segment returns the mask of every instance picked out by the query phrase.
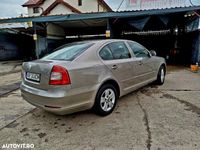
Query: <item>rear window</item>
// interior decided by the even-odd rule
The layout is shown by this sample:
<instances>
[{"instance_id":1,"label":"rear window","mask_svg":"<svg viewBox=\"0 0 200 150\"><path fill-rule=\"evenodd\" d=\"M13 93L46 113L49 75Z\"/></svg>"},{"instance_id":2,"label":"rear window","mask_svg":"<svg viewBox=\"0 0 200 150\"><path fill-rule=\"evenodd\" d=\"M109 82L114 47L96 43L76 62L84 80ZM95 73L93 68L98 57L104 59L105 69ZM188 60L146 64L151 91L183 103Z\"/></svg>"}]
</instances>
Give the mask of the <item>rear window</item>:
<instances>
[{"instance_id":1,"label":"rear window","mask_svg":"<svg viewBox=\"0 0 200 150\"><path fill-rule=\"evenodd\" d=\"M74 43L66 45L56 49L55 52L52 53L42 58L44 60L60 60L71 61L73 60L89 48L93 45L93 43L89 43L83 42L81 43Z\"/></svg>"}]
</instances>

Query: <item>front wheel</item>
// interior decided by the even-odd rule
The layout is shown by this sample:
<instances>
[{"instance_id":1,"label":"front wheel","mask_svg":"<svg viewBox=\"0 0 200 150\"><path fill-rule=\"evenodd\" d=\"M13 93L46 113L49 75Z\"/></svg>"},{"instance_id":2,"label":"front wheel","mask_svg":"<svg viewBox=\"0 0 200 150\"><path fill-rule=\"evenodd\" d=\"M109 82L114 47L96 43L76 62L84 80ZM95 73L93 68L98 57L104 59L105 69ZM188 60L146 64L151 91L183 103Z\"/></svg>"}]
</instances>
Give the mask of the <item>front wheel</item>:
<instances>
[{"instance_id":1,"label":"front wheel","mask_svg":"<svg viewBox=\"0 0 200 150\"><path fill-rule=\"evenodd\" d=\"M164 66L161 66L158 73L156 83L159 85L163 85L165 80L166 70Z\"/></svg>"},{"instance_id":2,"label":"front wheel","mask_svg":"<svg viewBox=\"0 0 200 150\"><path fill-rule=\"evenodd\" d=\"M114 109L116 105L117 99L118 98L116 90L114 86L110 84L105 84L107 85L103 85L99 90L96 97L95 102L93 109L97 115L104 116L108 115L113 112Z\"/></svg>"}]
</instances>

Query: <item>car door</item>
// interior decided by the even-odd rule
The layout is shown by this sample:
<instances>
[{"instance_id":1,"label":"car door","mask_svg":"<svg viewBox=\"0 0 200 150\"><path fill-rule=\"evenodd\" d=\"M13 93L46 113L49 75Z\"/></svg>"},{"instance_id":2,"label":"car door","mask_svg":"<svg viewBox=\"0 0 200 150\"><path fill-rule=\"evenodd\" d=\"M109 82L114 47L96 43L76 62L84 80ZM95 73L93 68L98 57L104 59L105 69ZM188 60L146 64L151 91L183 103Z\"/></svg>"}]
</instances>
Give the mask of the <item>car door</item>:
<instances>
[{"instance_id":1,"label":"car door","mask_svg":"<svg viewBox=\"0 0 200 150\"><path fill-rule=\"evenodd\" d=\"M134 78L135 76L135 83L137 84L141 83L146 82L153 79L155 76L155 71L153 69L153 60L149 51L143 46L136 42L132 42L128 41L127 43L134 54L135 55L134 60L132 63Z\"/></svg>"},{"instance_id":2,"label":"car door","mask_svg":"<svg viewBox=\"0 0 200 150\"><path fill-rule=\"evenodd\" d=\"M118 41L120 42L113 42L105 46L100 50L99 54L103 61L103 62L109 69L120 84L122 89L124 90L129 88L133 75L131 70L132 68L131 64L132 58L131 54L125 43L122 41Z\"/></svg>"}]
</instances>

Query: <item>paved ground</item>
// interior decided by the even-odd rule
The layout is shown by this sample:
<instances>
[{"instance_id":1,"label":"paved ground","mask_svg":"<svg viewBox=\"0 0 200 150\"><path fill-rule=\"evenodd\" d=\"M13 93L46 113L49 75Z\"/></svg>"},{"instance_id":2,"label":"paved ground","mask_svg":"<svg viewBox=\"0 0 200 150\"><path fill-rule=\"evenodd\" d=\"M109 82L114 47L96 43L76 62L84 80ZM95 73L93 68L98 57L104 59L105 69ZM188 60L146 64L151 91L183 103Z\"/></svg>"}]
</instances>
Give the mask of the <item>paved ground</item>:
<instances>
[{"instance_id":1,"label":"paved ground","mask_svg":"<svg viewBox=\"0 0 200 150\"><path fill-rule=\"evenodd\" d=\"M171 71L168 73L165 85L159 86L150 85L144 88L130 94L120 99L114 112L110 116L104 117L99 117L93 114L89 111L74 114L65 116L56 116L35 108L21 99L19 90L4 95L0 97L0 145L12 143L33 143L37 150L63 149L76 150L74 149L93 150L95 149L100 150L130 149L141 150L200 150L200 77L200 73L193 73L184 68L170 68Z\"/></svg>"},{"instance_id":2,"label":"paved ground","mask_svg":"<svg viewBox=\"0 0 200 150\"><path fill-rule=\"evenodd\" d=\"M21 79L21 66L22 62L20 61L9 61L5 62L0 62L0 97L5 95L11 92L12 91L17 90L19 87Z\"/></svg>"},{"instance_id":3,"label":"paved ground","mask_svg":"<svg viewBox=\"0 0 200 150\"><path fill-rule=\"evenodd\" d=\"M7 74L19 72L21 70L21 66L22 62L21 60L17 60L15 61L4 61L0 62L0 75L6 75Z\"/></svg>"}]
</instances>

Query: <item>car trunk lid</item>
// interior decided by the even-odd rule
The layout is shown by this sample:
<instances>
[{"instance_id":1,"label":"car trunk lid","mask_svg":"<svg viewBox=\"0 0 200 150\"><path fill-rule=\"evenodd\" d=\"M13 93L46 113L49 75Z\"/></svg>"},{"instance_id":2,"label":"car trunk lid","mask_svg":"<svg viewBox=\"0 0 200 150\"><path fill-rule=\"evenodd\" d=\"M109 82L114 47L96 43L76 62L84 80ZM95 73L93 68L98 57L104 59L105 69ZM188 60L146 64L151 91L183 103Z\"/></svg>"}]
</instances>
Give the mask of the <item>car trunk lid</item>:
<instances>
[{"instance_id":1,"label":"car trunk lid","mask_svg":"<svg viewBox=\"0 0 200 150\"><path fill-rule=\"evenodd\" d=\"M23 63L22 69L23 83L27 85L38 89L47 90L51 88L53 86L49 85L49 81L50 79L51 73L53 66L58 65L63 67L66 68L67 64L71 63L68 61L63 61L39 60L35 60L37 61L27 62Z\"/></svg>"}]
</instances>

